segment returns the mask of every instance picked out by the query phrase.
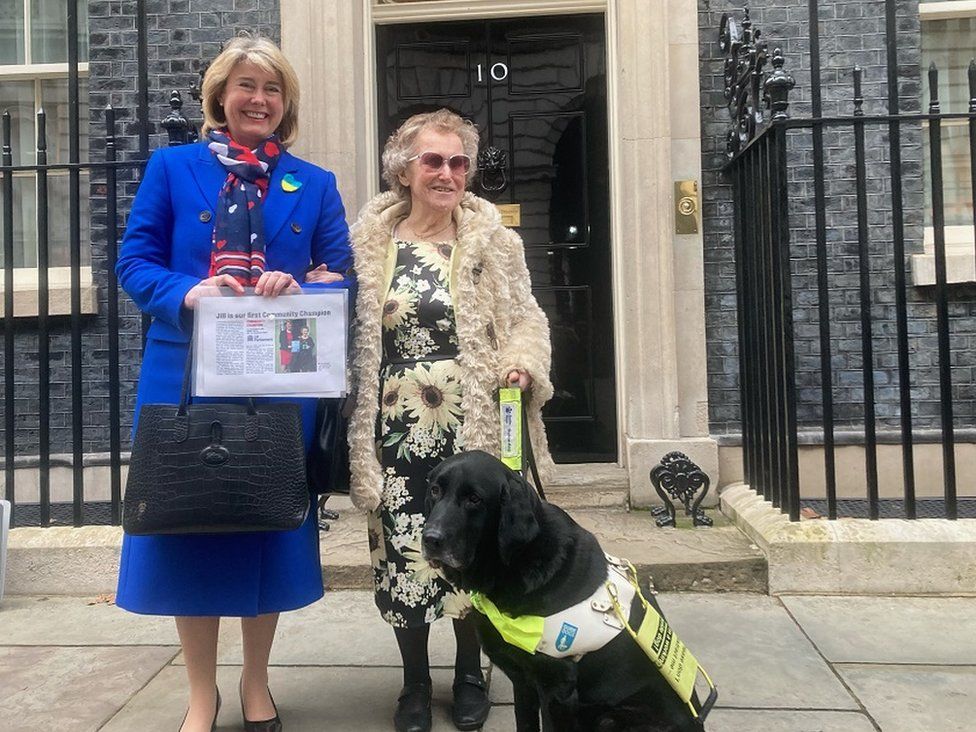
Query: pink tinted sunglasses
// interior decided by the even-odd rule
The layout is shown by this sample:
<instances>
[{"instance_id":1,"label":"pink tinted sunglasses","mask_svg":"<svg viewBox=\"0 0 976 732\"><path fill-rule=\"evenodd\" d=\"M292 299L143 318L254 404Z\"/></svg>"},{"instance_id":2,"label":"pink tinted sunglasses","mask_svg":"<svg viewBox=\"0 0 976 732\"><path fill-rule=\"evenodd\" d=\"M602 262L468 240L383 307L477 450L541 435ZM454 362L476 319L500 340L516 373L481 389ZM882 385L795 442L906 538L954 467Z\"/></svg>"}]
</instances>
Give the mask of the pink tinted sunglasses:
<instances>
[{"instance_id":1,"label":"pink tinted sunglasses","mask_svg":"<svg viewBox=\"0 0 976 732\"><path fill-rule=\"evenodd\" d=\"M462 172L467 173L470 168L470 157L464 154L457 154L446 158L437 152L426 151L412 157L408 158L408 162L415 160L419 160L420 164L431 171L439 171L446 161L451 172Z\"/></svg>"}]
</instances>

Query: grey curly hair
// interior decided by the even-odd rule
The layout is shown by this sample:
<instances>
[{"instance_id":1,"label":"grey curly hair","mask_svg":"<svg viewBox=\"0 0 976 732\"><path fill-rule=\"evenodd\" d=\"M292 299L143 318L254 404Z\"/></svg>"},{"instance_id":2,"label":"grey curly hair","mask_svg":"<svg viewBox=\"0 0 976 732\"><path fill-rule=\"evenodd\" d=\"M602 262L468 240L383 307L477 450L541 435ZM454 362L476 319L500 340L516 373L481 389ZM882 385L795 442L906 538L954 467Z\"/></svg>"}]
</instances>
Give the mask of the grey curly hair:
<instances>
[{"instance_id":1,"label":"grey curly hair","mask_svg":"<svg viewBox=\"0 0 976 732\"><path fill-rule=\"evenodd\" d=\"M409 158L421 151L413 151L413 145L418 135L425 129L432 129L442 133L455 134L460 138L464 152L471 159L471 165L466 176L465 185L469 184L476 172L479 141L479 134L474 124L448 109L443 108L436 111L414 115L404 122L387 140L382 156L383 179L396 194L402 198L408 197L408 189L399 181L399 175L405 171L409 163Z\"/></svg>"}]
</instances>

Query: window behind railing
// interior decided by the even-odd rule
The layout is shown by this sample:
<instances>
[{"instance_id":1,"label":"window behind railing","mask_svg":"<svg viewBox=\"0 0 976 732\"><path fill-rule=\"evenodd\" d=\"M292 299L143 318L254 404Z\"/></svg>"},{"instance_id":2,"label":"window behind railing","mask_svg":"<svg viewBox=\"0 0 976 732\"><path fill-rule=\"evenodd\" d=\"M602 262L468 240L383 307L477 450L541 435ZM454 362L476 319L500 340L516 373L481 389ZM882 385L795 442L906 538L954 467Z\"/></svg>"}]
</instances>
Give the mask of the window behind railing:
<instances>
[{"instance_id":1,"label":"window behind railing","mask_svg":"<svg viewBox=\"0 0 976 732\"><path fill-rule=\"evenodd\" d=\"M968 103L969 91L966 81L968 61L976 51L976 3L964 0L952 4L924 2L920 4L922 69L934 64L940 70L938 95L943 109L965 109ZM941 131L947 255L952 262L970 262L976 255L972 205L973 193L969 151L969 125L965 119L944 120ZM924 251L929 256L934 252L934 233L932 226L931 154L925 146L923 162L925 177L925 226ZM928 77L924 75L921 90L923 109L929 97ZM926 121L923 126L926 135L929 126ZM968 264L964 269L976 268Z\"/></svg>"},{"instance_id":2,"label":"window behind railing","mask_svg":"<svg viewBox=\"0 0 976 732\"><path fill-rule=\"evenodd\" d=\"M11 112L13 165L32 165L36 163L37 127L35 110L46 111L48 159L49 164L67 163L69 151L68 60L67 24L64 0L5 0L0 7L0 111L7 110ZM13 174L14 206L14 267L34 269L37 265L37 177L35 171L18 171ZM61 170L49 172L49 206L51 213L50 263L53 268L69 266L68 172ZM88 40L87 1L77 0L78 31L79 117L87 133L80 135L80 160L88 159ZM90 236L88 202L86 196L81 199L81 238L87 242ZM91 264L88 246L82 248L82 264ZM80 176L80 185L87 188L89 181L87 171Z\"/></svg>"}]
</instances>

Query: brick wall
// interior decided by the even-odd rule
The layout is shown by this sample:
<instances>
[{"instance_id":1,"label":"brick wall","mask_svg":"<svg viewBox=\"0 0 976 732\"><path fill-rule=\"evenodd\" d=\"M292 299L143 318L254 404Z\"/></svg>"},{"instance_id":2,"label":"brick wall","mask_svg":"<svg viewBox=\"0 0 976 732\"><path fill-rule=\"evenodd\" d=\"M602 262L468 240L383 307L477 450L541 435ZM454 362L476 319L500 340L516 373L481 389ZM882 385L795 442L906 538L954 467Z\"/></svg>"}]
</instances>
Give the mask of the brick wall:
<instances>
[{"instance_id":1,"label":"brick wall","mask_svg":"<svg viewBox=\"0 0 976 732\"><path fill-rule=\"evenodd\" d=\"M729 5L700 0L699 15L703 130L703 220L705 240L706 325L711 429L716 434L739 432L739 380L731 190L722 173L729 117L724 100L723 56L718 46L719 20ZM831 312L831 357L835 417L838 429L863 429L863 396L854 143L852 128L825 130L826 231ZM816 429L822 421L819 329L811 131L789 132L789 206L799 421L801 428ZM899 425L891 189L887 126L867 125L865 137L875 384L879 430ZM864 68L864 113L887 114L887 97L884 2L820 2L820 19L823 116L850 115L853 111L853 66ZM782 46L788 72L797 80L789 105L791 118L811 116L807 2L787 0L750 6L752 19L771 50ZM939 403L934 296L930 288L908 286L908 308L913 414L915 428L938 428ZM957 427L972 427L974 412L973 334L976 320L971 288L951 288L954 399ZM922 153L925 136L919 123L901 126L903 192L906 254L921 251L924 216ZM902 113L920 111L920 32L916 0L898 3L899 101Z\"/></svg>"}]
</instances>

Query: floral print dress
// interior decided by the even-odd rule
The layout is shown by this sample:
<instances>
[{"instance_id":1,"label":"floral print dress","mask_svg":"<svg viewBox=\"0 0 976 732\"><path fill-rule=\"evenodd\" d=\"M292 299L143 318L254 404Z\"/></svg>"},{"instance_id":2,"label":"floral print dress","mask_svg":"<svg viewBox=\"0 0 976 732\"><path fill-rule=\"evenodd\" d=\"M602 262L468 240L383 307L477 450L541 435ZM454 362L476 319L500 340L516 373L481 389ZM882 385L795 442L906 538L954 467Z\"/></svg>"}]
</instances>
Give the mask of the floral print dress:
<instances>
[{"instance_id":1,"label":"floral print dress","mask_svg":"<svg viewBox=\"0 0 976 732\"><path fill-rule=\"evenodd\" d=\"M453 242L411 242L395 239L398 260L382 314L383 359L380 370L381 402L376 435L384 481L381 504L369 517L369 537L376 603L384 619L396 628L420 627L444 616L459 617L468 607L467 595L456 589L421 557L421 537L427 474L444 458L460 451L461 401L460 369L457 362L458 342L449 287L450 258Z\"/></svg>"}]
</instances>

